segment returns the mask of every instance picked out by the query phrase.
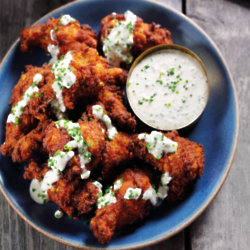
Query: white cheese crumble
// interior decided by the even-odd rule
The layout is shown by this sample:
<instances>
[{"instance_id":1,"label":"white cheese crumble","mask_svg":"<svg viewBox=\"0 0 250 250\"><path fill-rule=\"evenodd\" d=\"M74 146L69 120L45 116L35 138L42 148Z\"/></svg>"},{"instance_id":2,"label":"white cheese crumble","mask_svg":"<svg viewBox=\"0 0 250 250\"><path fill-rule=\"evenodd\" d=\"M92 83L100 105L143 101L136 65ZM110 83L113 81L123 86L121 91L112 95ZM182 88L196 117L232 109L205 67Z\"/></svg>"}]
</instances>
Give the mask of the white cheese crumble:
<instances>
[{"instance_id":1,"label":"white cheese crumble","mask_svg":"<svg viewBox=\"0 0 250 250\"><path fill-rule=\"evenodd\" d=\"M112 190L112 185L108 190L105 195L98 198L97 203L97 207L98 209L102 208L107 205L114 203L118 202L117 201L114 193Z\"/></svg>"},{"instance_id":2,"label":"white cheese crumble","mask_svg":"<svg viewBox=\"0 0 250 250\"><path fill-rule=\"evenodd\" d=\"M108 133L108 137L111 141L113 139L118 132L117 131L117 130L112 124L110 117L108 115L104 114L103 109L100 105L93 105L92 107L92 111L93 115L95 115L99 120L103 121L107 128Z\"/></svg>"},{"instance_id":3,"label":"white cheese crumble","mask_svg":"<svg viewBox=\"0 0 250 250\"><path fill-rule=\"evenodd\" d=\"M169 174L168 172L164 172L166 173L162 174L161 179L161 184L159 186L157 193L158 198L163 199L165 199L167 197L168 193L168 185L172 179L172 178Z\"/></svg>"},{"instance_id":4,"label":"white cheese crumble","mask_svg":"<svg viewBox=\"0 0 250 250\"><path fill-rule=\"evenodd\" d=\"M33 96L34 93L39 91L38 87L37 87L39 83L42 79L43 78L41 74L35 74L35 76L33 78L33 82L31 86L26 90L21 99L13 108L12 106L12 113L9 114L7 119L7 123L13 123L16 125L18 124L19 120L19 119L23 113L24 108L26 107L29 101Z\"/></svg>"},{"instance_id":5,"label":"white cheese crumble","mask_svg":"<svg viewBox=\"0 0 250 250\"><path fill-rule=\"evenodd\" d=\"M143 195L142 199L146 200L150 200L150 202L153 203L151 204L155 206L157 203L157 201L158 197L156 192L154 188L152 188L152 186L148 188L143 194Z\"/></svg>"},{"instance_id":6,"label":"white cheese crumble","mask_svg":"<svg viewBox=\"0 0 250 250\"><path fill-rule=\"evenodd\" d=\"M117 180L114 184L114 191L118 191L121 187L124 181L120 178L120 179Z\"/></svg>"},{"instance_id":7,"label":"white cheese crumble","mask_svg":"<svg viewBox=\"0 0 250 250\"><path fill-rule=\"evenodd\" d=\"M178 143L175 142L166 137L163 133L157 131L153 131L149 134L147 134L143 133L138 135L138 139L143 140L145 140L147 149L149 153L150 153L157 159L159 159L163 156L163 152L169 153L173 153L176 152L178 144Z\"/></svg>"},{"instance_id":8,"label":"white cheese crumble","mask_svg":"<svg viewBox=\"0 0 250 250\"><path fill-rule=\"evenodd\" d=\"M135 199L137 200L141 194L142 190L141 188L128 188L126 191L125 196L124 194L124 199L128 199L127 200L131 199Z\"/></svg>"},{"instance_id":9,"label":"white cheese crumble","mask_svg":"<svg viewBox=\"0 0 250 250\"><path fill-rule=\"evenodd\" d=\"M72 22L76 20L76 19L67 14L65 15L63 15L60 19L59 24L66 25L67 25Z\"/></svg>"},{"instance_id":10,"label":"white cheese crumble","mask_svg":"<svg viewBox=\"0 0 250 250\"><path fill-rule=\"evenodd\" d=\"M121 62L131 63L133 59L133 57L130 52L133 42L133 32L134 28L137 18L135 14L134 14L129 10L124 13L125 20L123 21L119 21L114 27L109 34L103 41L103 51L108 61L115 66L119 66Z\"/></svg>"},{"instance_id":11,"label":"white cheese crumble","mask_svg":"<svg viewBox=\"0 0 250 250\"><path fill-rule=\"evenodd\" d=\"M159 204L161 200L162 200L166 198L168 194L168 185L172 179L168 172L165 172L161 177L161 182L158 188L157 193L156 191L152 186L145 191L143 195L142 199L146 200L150 200L152 204L153 205L155 206Z\"/></svg>"}]
</instances>

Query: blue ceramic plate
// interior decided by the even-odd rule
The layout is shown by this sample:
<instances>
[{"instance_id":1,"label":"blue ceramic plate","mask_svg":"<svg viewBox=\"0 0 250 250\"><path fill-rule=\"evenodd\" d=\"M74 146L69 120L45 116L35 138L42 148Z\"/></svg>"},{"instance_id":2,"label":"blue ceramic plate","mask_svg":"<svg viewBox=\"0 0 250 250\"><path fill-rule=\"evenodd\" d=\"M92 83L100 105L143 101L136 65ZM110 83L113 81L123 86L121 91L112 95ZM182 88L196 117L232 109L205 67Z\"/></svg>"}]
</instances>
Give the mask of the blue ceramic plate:
<instances>
[{"instance_id":1,"label":"blue ceramic plate","mask_svg":"<svg viewBox=\"0 0 250 250\"><path fill-rule=\"evenodd\" d=\"M64 6L50 13L36 23L41 23L53 16L57 18L62 14L70 14L81 22L91 25L94 30L98 31L101 18L113 12L122 13L129 9L146 21L160 23L171 31L174 43L187 47L196 53L203 61L207 69L210 83L210 98L204 113L198 123L187 135L192 140L204 145L205 155L205 169L204 173L193 189L190 195L182 202L173 206L165 204L156 210L146 219L130 232L125 232L115 235L109 244L104 247L117 248L130 248L146 246L168 238L182 230L201 214L217 194L228 174L236 148L239 124L238 105L234 83L225 62L217 48L210 38L194 23L184 15L166 6L150 1L137 1L131 0L123 1L109 0L105 1L100 0L78 1ZM50 203L44 206L36 204L30 198L28 188L30 183L22 178L22 166L14 164L8 159L0 155L0 189L10 204L21 217L40 232L60 242L78 247L101 247L93 236L91 229L81 221L69 220L66 216L60 220L54 219L54 212L57 208L55 204ZM3 60L0 69L0 125L1 145L4 141L5 124L10 108L8 104L11 92L26 64L40 65L47 59L40 50L25 54L19 51L19 39L13 45Z\"/></svg>"}]
</instances>

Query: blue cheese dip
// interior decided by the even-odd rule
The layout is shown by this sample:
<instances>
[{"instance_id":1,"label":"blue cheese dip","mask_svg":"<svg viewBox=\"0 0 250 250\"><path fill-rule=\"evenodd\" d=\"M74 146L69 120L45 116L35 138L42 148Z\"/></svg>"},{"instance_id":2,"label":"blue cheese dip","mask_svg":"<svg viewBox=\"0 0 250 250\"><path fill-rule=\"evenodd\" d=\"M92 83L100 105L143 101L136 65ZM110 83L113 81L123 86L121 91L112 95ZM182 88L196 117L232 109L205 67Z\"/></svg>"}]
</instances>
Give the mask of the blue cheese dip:
<instances>
[{"instance_id":1,"label":"blue cheese dip","mask_svg":"<svg viewBox=\"0 0 250 250\"><path fill-rule=\"evenodd\" d=\"M127 87L127 95L131 107L137 116L145 123L152 127L163 130L170 130L182 128L190 124L200 116L206 105L208 98L209 87L206 73L200 62L195 57L180 49L169 48L157 50L145 56L135 67L132 71L128 80Z\"/></svg>"},{"instance_id":2,"label":"blue cheese dip","mask_svg":"<svg viewBox=\"0 0 250 250\"><path fill-rule=\"evenodd\" d=\"M26 107L29 101L33 96L35 92L39 92L38 84L43 78L43 76L42 75L38 73L33 77L33 82L31 86L26 90L21 99L11 110L13 112L9 114L7 119L7 123L14 123L14 125L18 125L19 121L19 119L23 113L24 108Z\"/></svg>"},{"instance_id":3,"label":"blue cheese dip","mask_svg":"<svg viewBox=\"0 0 250 250\"><path fill-rule=\"evenodd\" d=\"M115 66L119 66L121 62L131 63L133 59L133 57L130 52L133 42L133 32L134 28L137 18L135 14L134 14L129 10L124 13L125 20L123 21L119 21L112 29L109 34L103 41L103 52L109 63Z\"/></svg>"}]
</instances>

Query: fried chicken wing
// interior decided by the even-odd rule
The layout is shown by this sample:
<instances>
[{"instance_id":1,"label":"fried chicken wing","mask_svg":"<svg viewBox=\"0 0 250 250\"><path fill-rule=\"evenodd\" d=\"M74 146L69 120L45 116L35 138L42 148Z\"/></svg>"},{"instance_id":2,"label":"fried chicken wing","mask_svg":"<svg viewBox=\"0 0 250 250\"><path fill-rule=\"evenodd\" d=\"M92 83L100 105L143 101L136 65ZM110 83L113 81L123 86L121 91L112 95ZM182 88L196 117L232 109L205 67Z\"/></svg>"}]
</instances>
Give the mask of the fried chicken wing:
<instances>
[{"instance_id":1,"label":"fried chicken wing","mask_svg":"<svg viewBox=\"0 0 250 250\"><path fill-rule=\"evenodd\" d=\"M105 146L105 138L102 132L102 130L99 124L96 120L88 121L83 121L79 120L79 124L81 133L83 138L88 145L88 150L91 154L91 162L87 163L85 167L89 170L93 170L101 161L101 156ZM72 140L68 133L64 128L56 126L55 122L52 122L46 130L45 135L43 142L44 149L49 155L53 155L59 150L63 151L65 146L68 142ZM76 174L81 174L81 168L79 160L77 156L74 156L72 160L69 163Z\"/></svg>"},{"instance_id":2,"label":"fried chicken wing","mask_svg":"<svg viewBox=\"0 0 250 250\"><path fill-rule=\"evenodd\" d=\"M89 48L83 45L85 49L83 51L71 52L72 59L70 63L70 67L72 72L75 76L75 81L73 85L69 87L63 87L62 90L63 105L64 105L66 109L74 109L79 101L84 98L92 98L98 95L102 88L105 84L123 84L126 80L127 72L119 68L110 68L108 64L104 58L100 57L95 49ZM39 92L40 94L39 98L31 98L30 103L30 108L29 109L33 116L40 120L47 119L46 114L51 114L52 110L50 105L57 100L56 92L54 91L53 86L56 77L53 73L50 64L50 72L45 76L46 84L41 88Z\"/></svg>"},{"instance_id":3,"label":"fried chicken wing","mask_svg":"<svg viewBox=\"0 0 250 250\"><path fill-rule=\"evenodd\" d=\"M119 132L114 138L114 139L110 141L106 141L106 145L102 155L102 178L105 180L109 180L113 178L120 169L120 164L125 164L129 161L133 159L133 141L131 135L129 135L125 133Z\"/></svg>"},{"instance_id":4,"label":"fried chicken wing","mask_svg":"<svg viewBox=\"0 0 250 250\"><path fill-rule=\"evenodd\" d=\"M24 53L28 51L35 47L39 47L43 48L47 53L49 44L57 45L60 50L67 50L67 46L71 43L75 41L86 44L88 47L96 48L97 44L96 34L89 25L82 25L76 20L70 22L66 25L62 24L61 18L56 19L50 18L45 24L41 24L23 29L20 34L21 42L21 49Z\"/></svg>"},{"instance_id":5,"label":"fried chicken wing","mask_svg":"<svg viewBox=\"0 0 250 250\"><path fill-rule=\"evenodd\" d=\"M136 128L136 122L135 117L133 117L131 113L127 111L127 109L124 104L123 101L122 96L123 98L123 93L118 86L104 86L102 90L102 91L99 92L98 96L98 100L104 105L107 112L110 117L118 126L119 127L124 128L128 128L132 131L134 132Z\"/></svg>"},{"instance_id":6,"label":"fried chicken wing","mask_svg":"<svg viewBox=\"0 0 250 250\"><path fill-rule=\"evenodd\" d=\"M74 219L82 218L87 214L92 211L95 207L99 190L96 185L93 184L91 180L84 180L80 179L80 175L74 175L73 179L72 173L76 159L73 159L69 165L61 175L59 180L55 183L52 186L47 192L47 196L48 200L55 202L63 212L64 212L69 216ZM36 160L32 160L29 164L25 169L24 175L24 179L29 179L27 180L36 179L42 181L46 173L50 170L47 163L42 163L39 165Z\"/></svg>"},{"instance_id":7,"label":"fried chicken wing","mask_svg":"<svg viewBox=\"0 0 250 250\"><path fill-rule=\"evenodd\" d=\"M24 169L25 170L23 176L25 180L29 180L36 179L40 181L43 179L47 171L49 171L48 165L47 162L41 161L37 159L34 159L32 158L29 163Z\"/></svg>"},{"instance_id":8,"label":"fried chicken wing","mask_svg":"<svg viewBox=\"0 0 250 250\"><path fill-rule=\"evenodd\" d=\"M11 156L12 153L19 139L20 139L37 126L38 120L31 114L28 106L24 107L20 107L23 109L22 114L15 122L6 122L6 136L5 143L1 147L1 153L5 156ZM14 113L17 108L17 103L22 100L24 94L29 87L32 86L34 77L37 73L42 74L47 70L47 66L43 65L41 68L30 65L26 66L26 71L22 73L20 78L15 86L12 91L12 95L9 104L12 105L12 113ZM38 83L38 88L41 88L45 83L44 78ZM34 99L37 98L36 93L34 93ZM30 104L30 102L27 103Z\"/></svg>"},{"instance_id":9,"label":"fried chicken wing","mask_svg":"<svg viewBox=\"0 0 250 250\"><path fill-rule=\"evenodd\" d=\"M93 231L94 235L98 240L101 244L105 244L109 242L115 231L119 230L124 227L133 224L148 215L152 207L151 203L147 200L142 199L142 195L151 185L150 180L146 174L142 170L136 169L134 170L130 169L126 169L119 177L116 181L122 178L123 182L119 190L116 191L114 190L117 202L107 205L102 208L96 210L95 217L91 218L90 226ZM124 197L129 187L130 188L136 188L141 189L141 193L137 199L132 198L124 199Z\"/></svg>"},{"instance_id":10,"label":"fried chicken wing","mask_svg":"<svg viewBox=\"0 0 250 250\"><path fill-rule=\"evenodd\" d=\"M131 50L132 56L136 57L144 51L156 45L165 44L172 44L171 35L170 31L165 28L161 28L161 25L153 23L149 24L144 22L141 18L137 16L135 25L133 31L133 42ZM115 26L118 22L126 20L124 14L118 14L114 13L109 15L105 17L101 20L100 37L100 43L102 44L104 39L108 36L110 32Z\"/></svg>"},{"instance_id":11,"label":"fried chicken wing","mask_svg":"<svg viewBox=\"0 0 250 250\"><path fill-rule=\"evenodd\" d=\"M173 153L163 154L162 158L156 159L152 154L148 152L145 141L137 138L134 143L135 143L135 147L134 152L135 156L143 160L159 170L163 173L168 172L172 178L172 179L169 185L168 200L174 202L183 199L185 193L190 185L202 175L204 168L204 154L202 145L192 142L185 138L179 136L177 131L173 131L165 134L165 136L174 141L178 143L177 152Z\"/></svg>"},{"instance_id":12,"label":"fried chicken wing","mask_svg":"<svg viewBox=\"0 0 250 250\"><path fill-rule=\"evenodd\" d=\"M44 121L39 123L36 128L32 130L27 134L25 135L20 139L18 141L14 147L14 149L11 156L12 156L12 161L15 162L21 162L25 161L34 156L34 154L43 152L43 150L42 143L45 136L45 131L51 120L46 120Z\"/></svg>"},{"instance_id":13,"label":"fried chicken wing","mask_svg":"<svg viewBox=\"0 0 250 250\"><path fill-rule=\"evenodd\" d=\"M84 218L83 217L94 209L97 200L97 196L99 191L97 187L89 180L88 181L84 181L77 179L70 181L66 179L62 178L54 184L52 188L48 190L48 199L56 203L66 214L74 219Z\"/></svg>"}]
</instances>

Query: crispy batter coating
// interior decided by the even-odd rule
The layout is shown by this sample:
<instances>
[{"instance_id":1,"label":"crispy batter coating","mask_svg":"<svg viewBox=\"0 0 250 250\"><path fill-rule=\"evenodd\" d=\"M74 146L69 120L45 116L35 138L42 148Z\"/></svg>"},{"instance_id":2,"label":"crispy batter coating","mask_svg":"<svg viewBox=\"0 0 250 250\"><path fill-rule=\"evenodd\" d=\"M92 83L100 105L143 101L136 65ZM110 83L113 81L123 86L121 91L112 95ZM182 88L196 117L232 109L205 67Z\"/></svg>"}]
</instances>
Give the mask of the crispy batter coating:
<instances>
[{"instance_id":1,"label":"crispy batter coating","mask_svg":"<svg viewBox=\"0 0 250 250\"><path fill-rule=\"evenodd\" d=\"M58 46L60 50L65 48L72 42L77 41L83 43L92 48L96 48L97 44L96 34L89 25L80 25L79 21L74 21L66 25L60 25L60 18L57 19L51 18L44 24L41 24L23 29L20 34L21 42L21 49L24 53L36 47L42 47L46 51L49 44L53 44ZM51 30L55 30L52 33ZM53 36L53 40L51 39Z\"/></svg>"},{"instance_id":2,"label":"crispy batter coating","mask_svg":"<svg viewBox=\"0 0 250 250\"><path fill-rule=\"evenodd\" d=\"M133 32L133 37L132 54L135 58L144 51L156 45L165 44L172 44L171 35L170 31L165 28L160 28L162 27L158 24L153 23L149 24L144 22L141 18L137 16L137 20ZM110 33L110 29L114 27L119 21L125 21L124 14L111 14L101 19L100 40L101 44L103 40Z\"/></svg>"},{"instance_id":3,"label":"crispy batter coating","mask_svg":"<svg viewBox=\"0 0 250 250\"><path fill-rule=\"evenodd\" d=\"M128 128L132 131L135 132L136 126L136 121L134 116L132 116L130 112L128 112L123 102L123 93L120 88L121 87L115 86L104 86L102 90L102 91L99 92L98 96L98 100L104 105L107 112L111 119L116 123L118 127L124 128Z\"/></svg>"},{"instance_id":4,"label":"crispy batter coating","mask_svg":"<svg viewBox=\"0 0 250 250\"><path fill-rule=\"evenodd\" d=\"M12 123L6 123L6 136L5 143L1 147L1 153L5 156L11 156L12 153L19 139L20 139L26 134L30 131L37 126L38 121L31 113L30 115L29 106L24 107L22 116L19 118L19 122L16 126ZM43 73L47 70L47 66L45 64L40 68L29 65L26 67L26 71L22 73L19 80L13 89L11 99L9 103L14 108L16 104L20 101L22 97L25 92L33 82L33 78L35 74L39 73ZM44 79L42 79L38 86L40 89L44 84ZM34 98L36 98L35 95L34 93Z\"/></svg>"},{"instance_id":5,"label":"crispy batter coating","mask_svg":"<svg viewBox=\"0 0 250 250\"><path fill-rule=\"evenodd\" d=\"M102 89L103 85L108 84L124 84L126 80L127 75L126 71L119 68L110 68L110 67L105 59L99 56L97 50L87 47L83 43L82 46L84 50L80 51L71 51L73 57L70 66L72 70L76 77L75 83L69 88L65 88L62 90L63 100L65 107L70 110L74 109L77 104L80 100L85 98L87 99L95 97ZM55 79L54 75L51 71L51 64L48 71L50 72L45 71L46 75L45 79L46 83L40 90L40 97L36 98L32 98L29 103L29 107L30 113L38 119L43 120L48 118L47 115L52 113L51 108L51 103L56 97L53 90L52 85Z\"/></svg>"},{"instance_id":6,"label":"crispy batter coating","mask_svg":"<svg viewBox=\"0 0 250 250\"><path fill-rule=\"evenodd\" d=\"M28 180L37 179L37 180L42 181L43 177L45 176L46 172L50 170L48 167L48 166L47 162L41 162L37 160L39 159L31 159L29 163L24 169L25 170L23 175L24 179Z\"/></svg>"},{"instance_id":7,"label":"crispy batter coating","mask_svg":"<svg viewBox=\"0 0 250 250\"><path fill-rule=\"evenodd\" d=\"M169 186L168 199L169 201L174 202L184 198L185 192L190 185L202 175L204 168L204 154L202 145L192 142L185 138L179 136L177 131L173 131L165 134L168 138L178 143L177 152L168 154L164 153L163 157L158 160L151 154L147 150L145 141L137 138L134 143L135 143L135 148L134 152L135 156L141 159L150 164L159 170L163 173L168 172L172 178L171 182Z\"/></svg>"},{"instance_id":8,"label":"crispy batter coating","mask_svg":"<svg viewBox=\"0 0 250 250\"><path fill-rule=\"evenodd\" d=\"M89 170L93 170L101 161L102 152L105 146L105 138L102 132L101 127L96 120L88 121L83 121L79 120L80 129L82 133L83 138L88 144L88 150L91 154L91 162L87 163L85 167ZM43 141L43 145L45 150L49 155L53 155L58 150L64 151L64 147L68 142L72 140L64 128L58 128L53 121L47 128L45 133L45 137ZM68 164L72 166L73 169L76 174L81 174L81 168L78 155L71 160Z\"/></svg>"},{"instance_id":9,"label":"crispy batter coating","mask_svg":"<svg viewBox=\"0 0 250 250\"><path fill-rule=\"evenodd\" d=\"M56 203L59 207L62 210L69 216L75 219L83 218L87 214L92 211L95 207L99 190L90 180L81 180L79 173L72 175L74 165L77 161L75 156L70 162L71 162L61 175L60 180L53 184L51 189L48 190L48 199ZM24 179L37 179L41 182L47 172L51 169L47 167L47 163L41 164L40 165L33 159L25 169L24 175Z\"/></svg>"},{"instance_id":10,"label":"crispy batter coating","mask_svg":"<svg viewBox=\"0 0 250 250\"><path fill-rule=\"evenodd\" d=\"M54 112L51 104L54 99L56 99L52 86L55 77L51 71L51 66L44 65L44 66L40 68L31 66L26 67L26 73L23 73L18 83L14 88L12 97L10 103L14 106L17 102L21 100L23 94L32 83L34 75L37 73L42 73L43 79L39 85L39 96L33 95L27 106L24 109L23 115L20 117L19 124L15 126L13 123L7 123L6 128L6 135L5 144L2 145L1 150L2 154L8 156L12 154L15 144L27 133L36 127L38 120L43 121L49 118L54 118ZM85 52L77 52L73 53L73 59L71 63L72 72L76 75L76 83L69 89L66 88L62 90L63 99L65 107L70 110L74 109L77 104L81 99L96 96L104 84L114 84L124 82L126 78L126 73L124 70L117 68L110 68L105 59L99 56L96 50L86 48Z\"/></svg>"},{"instance_id":11,"label":"crispy batter coating","mask_svg":"<svg viewBox=\"0 0 250 250\"><path fill-rule=\"evenodd\" d=\"M52 188L48 190L48 199L56 203L66 214L74 219L78 219L81 218L88 213L92 211L95 207L96 201L97 201L98 189L91 181L83 181L79 179L75 179L71 181L63 178L53 184Z\"/></svg>"},{"instance_id":12,"label":"crispy batter coating","mask_svg":"<svg viewBox=\"0 0 250 250\"><path fill-rule=\"evenodd\" d=\"M102 157L102 172L101 172L103 180L109 180L115 177L115 176L119 170L121 164L125 164L129 161L133 159L133 141L131 135L121 132L119 132L114 138L114 139L110 141L106 141L106 146L103 152Z\"/></svg>"},{"instance_id":13,"label":"crispy batter coating","mask_svg":"<svg viewBox=\"0 0 250 250\"><path fill-rule=\"evenodd\" d=\"M52 120L46 120L44 121L39 123L36 128L32 130L27 134L22 137L14 146L14 149L11 156L12 156L12 161L15 162L21 162L25 161L29 159L39 152L39 153L43 152L42 142L45 135L45 131L48 125L51 121Z\"/></svg>"},{"instance_id":14,"label":"crispy batter coating","mask_svg":"<svg viewBox=\"0 0 250 250\"><path fill-rule=\"evenodd\" d=\"M109 242L115 231L132 224L148 215L152 207L150 201L143 200L141 194L138 200L134 199L127 200L123 198L128 188L133 188L137 187L142 189L142 193L146 191L151 185L150 180L146 174L142 170L136 169L134 170L130 169L126 169L117 179L117 180L121 178L124 181L121 187L118 191L114 191L116 196L117 202L106 206L100 209L96 210L96 215L91 219L90 226L93 231L94 235L98 240L101 244L105 244Z\"/></svg>"}]
</instances>

